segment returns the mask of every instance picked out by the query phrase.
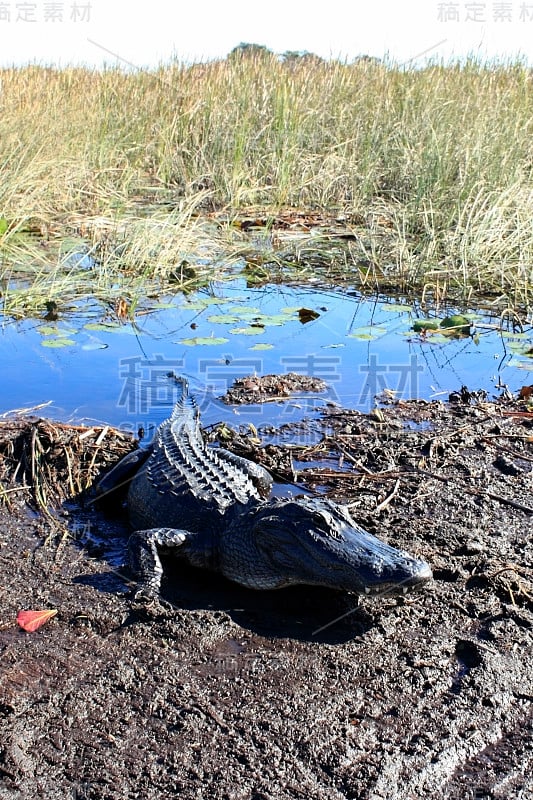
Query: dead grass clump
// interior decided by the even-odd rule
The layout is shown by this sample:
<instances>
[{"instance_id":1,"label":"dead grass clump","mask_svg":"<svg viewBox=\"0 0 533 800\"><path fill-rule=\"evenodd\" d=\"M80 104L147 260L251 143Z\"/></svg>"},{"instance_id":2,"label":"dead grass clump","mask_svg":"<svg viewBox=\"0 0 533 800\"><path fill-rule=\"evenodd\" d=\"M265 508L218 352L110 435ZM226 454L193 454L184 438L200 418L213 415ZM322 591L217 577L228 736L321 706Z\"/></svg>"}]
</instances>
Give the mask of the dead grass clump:
<instances>
[{"instance_id":1,"label":"dead grass clump","mask_svg":"<svg viewBox=\"0 0 533 800\"><path fill-rule=\"evenodd\" d=\"M133 448L132 436L110 427L90 427L71 425L33 417L17 418L0 421L0 501L9 506L14 497L22 499L37 510L46 514L59 507L65 500L79 496L89 489L98 474Z\"/></svg>"}]
</instances>

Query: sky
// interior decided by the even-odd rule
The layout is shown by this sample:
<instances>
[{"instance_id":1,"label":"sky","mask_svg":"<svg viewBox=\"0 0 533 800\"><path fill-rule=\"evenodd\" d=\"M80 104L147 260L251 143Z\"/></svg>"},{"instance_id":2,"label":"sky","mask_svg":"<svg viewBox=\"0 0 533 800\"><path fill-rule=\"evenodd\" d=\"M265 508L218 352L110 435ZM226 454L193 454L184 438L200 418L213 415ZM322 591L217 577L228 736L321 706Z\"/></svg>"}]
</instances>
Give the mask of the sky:
<instances>
[{"instance_id":1,"label":"sky","mask_svg":"<svg viewBox=\"0 0 533 800\"><path fill-rule=\"evenodd\" d=\"M0 0L0 66L22 65L28 63L63 66L79 63L99 68L106 64L137 68L156 66L174 59L186 63L224 57L241 42L262 44L278 54L288 50L312 52L325 58L340 58L348 61L362 54L388 59L398 64L419 66L429 59L446 62L470 56L486 61L523 59L533 67L533 0L366 0L329 0L315 3L311 0L268 0L260 4L246 0L180 0L172 3L158 0Z\"/></svg>"}]
</instances>

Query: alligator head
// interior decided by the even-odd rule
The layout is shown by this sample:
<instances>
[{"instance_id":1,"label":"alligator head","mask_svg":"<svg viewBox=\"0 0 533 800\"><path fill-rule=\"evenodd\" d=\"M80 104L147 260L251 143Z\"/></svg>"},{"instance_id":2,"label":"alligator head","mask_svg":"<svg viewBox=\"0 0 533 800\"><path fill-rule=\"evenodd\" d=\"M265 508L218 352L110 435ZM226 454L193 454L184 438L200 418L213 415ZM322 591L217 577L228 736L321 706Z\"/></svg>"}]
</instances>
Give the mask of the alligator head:
<instances>
[{"instance_id":1,"label":"alligator head","mask_svg":"<svg viewBox=\"0 0 533 800\"><path fill-rule=\"evenodd\" d=\"M403 593L427 583L432 577L431 569L425 561L417 559L405 552L394 548L376 538L357 525L346 508L326 500L310 498L296 501L279 501L264 507L256 517L252 531L255 546L267 571L272 577L271 588L297 584L322 585L360 594L394 594Z\"/></svg>"}]
</instances>

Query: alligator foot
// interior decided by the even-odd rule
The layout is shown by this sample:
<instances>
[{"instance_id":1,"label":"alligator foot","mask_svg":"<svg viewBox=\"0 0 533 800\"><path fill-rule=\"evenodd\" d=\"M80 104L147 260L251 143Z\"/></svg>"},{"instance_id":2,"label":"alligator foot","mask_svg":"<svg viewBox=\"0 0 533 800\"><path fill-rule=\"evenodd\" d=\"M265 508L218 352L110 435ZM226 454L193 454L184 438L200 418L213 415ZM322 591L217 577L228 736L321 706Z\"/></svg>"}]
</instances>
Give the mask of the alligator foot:
<instances>
[{"instance_id":1,"label":"alligator foot","mask_svg":"<svg viewBox=\"0 0 533 800\"><path fill-rule=\"evenodd\" d=\"M137 616L144 619L153 620L163 618L174 617L176 611L176 607L168 601L160 597L150 596L140 591L135 592L130 602L130 610Z\"/></svg>"},{"instance_id":2,"label":"alligator foot","mask_svg":"<svg viewBox=\"0 0 533 800\"><path fill-rule=\"evenodd\" d=\"M181 546L187 538L187 532L171 528L154 528L150 529L134 531L128 542L129 560L130 567L139 580L137 589L134 595L134 599L141 604L147 605L155 601L160 603L160 588L163 570L160 558L160 551L169 550Z\"/></svg>"}]
</instances>

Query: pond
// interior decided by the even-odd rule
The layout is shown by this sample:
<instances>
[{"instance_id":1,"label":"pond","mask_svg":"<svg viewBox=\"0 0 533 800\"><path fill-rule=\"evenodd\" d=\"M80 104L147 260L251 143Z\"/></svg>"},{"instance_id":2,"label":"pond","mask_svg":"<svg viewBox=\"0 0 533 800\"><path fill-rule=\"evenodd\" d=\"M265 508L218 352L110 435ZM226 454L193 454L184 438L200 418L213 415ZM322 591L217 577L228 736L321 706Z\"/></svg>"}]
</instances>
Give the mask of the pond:
<instances>
[{"instance_id":1,"label":"pond","mask_svg":"<svg viewBox=\"0 0 533 800\"><path fill-rule=\"evenodd\" d=\"M480 312L468 316L467 334L455 339L442 329L413 331L413 322L426 316L419 307L386 297L367 298L355 292L320 288L271 285L250 288L240 279L211 283L208 289L186 296L179 294L154 301L147 300L136 311L134 323L110 315L102 322L102 308L91 302L58 319L4 320L1 329L0 367L3 375L0 412L50 403L38 413L60 420L106 422L136 432L141 425L147 431L167 415L176 391L169 374L186 374L202 408L204 424L219 420L288 423L328 401L367 411L375 404L374 396L388 389L400 398L444 399L463 385L498 395L505 384L513 393L532 381L532 331L500 331L500 317ZM230 409L216 400L238 376L292 371L324 378L329 388L325 394L306 398L299 397L290 403Z\"/></svg>"}]
</instances>

